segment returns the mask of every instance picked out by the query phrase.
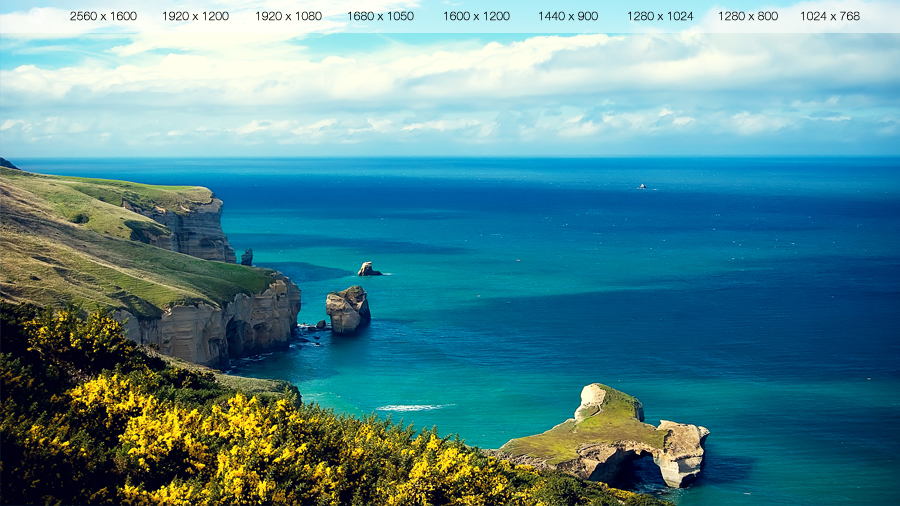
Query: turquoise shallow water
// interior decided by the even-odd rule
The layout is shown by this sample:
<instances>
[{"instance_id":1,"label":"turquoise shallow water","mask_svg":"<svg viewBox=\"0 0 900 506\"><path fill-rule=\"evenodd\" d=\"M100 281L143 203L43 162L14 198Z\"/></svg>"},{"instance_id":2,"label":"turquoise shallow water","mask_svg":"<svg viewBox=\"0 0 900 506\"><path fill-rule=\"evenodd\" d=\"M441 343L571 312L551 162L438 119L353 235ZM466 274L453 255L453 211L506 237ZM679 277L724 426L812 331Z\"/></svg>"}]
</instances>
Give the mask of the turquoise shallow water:
<instances>
[{"instance_id":1,"label":"turquoise shallow water","mask_svg":"<svg viewBox=\"0 0 900 506\"><path fill-rule=\"evenodd\" d=\"M900 421L900 161L893 159L246 159L15 160L22 168L42 172L128 179L160 184L203 184L226 202L223 226L236 250L252 247L256 264L283 270L303 289L302 322L323 320L325 294L358 283L368 291L374 320L369 328L354 337L325 336L296 344L288 351L234 364L240 374L287 379L297 384L304 398L343 412L380 414L461 435L470 444L495 448L511 438L540 432L573 415L582 385L603 381L641 399L649 423L665 419L708 426L707 465L697 484L679 492L644 486L682 505L763 504L900 505L894 484L900 469L900 438L894 429ZM361 279L354 274L366 259L388 276Z\"/></svg>"}]
</instances>

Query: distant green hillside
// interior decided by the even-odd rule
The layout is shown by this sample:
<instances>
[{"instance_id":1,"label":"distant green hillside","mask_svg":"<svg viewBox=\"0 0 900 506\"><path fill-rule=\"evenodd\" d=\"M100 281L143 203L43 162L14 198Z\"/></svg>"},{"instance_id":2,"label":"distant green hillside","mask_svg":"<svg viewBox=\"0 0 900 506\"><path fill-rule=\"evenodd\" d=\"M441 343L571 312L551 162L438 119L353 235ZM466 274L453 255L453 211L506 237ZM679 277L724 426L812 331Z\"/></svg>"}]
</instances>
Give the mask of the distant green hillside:
<instances>
[{"instance_id":1,"label":"distant green hillside","mask_svg":"<svg viewBox=\"0 0 900 506\"><path fill-rule=\"evenodd\" d=\"M179 214L189 213L199 205L211 202L212 191L202 187L154 186L120 181L39 175L0 166L0 197L2 201L2 218L0 222L0 291L6 300L58 306L70 301L110 308L125 308L141 319L157 318L167 306L200 302L222 304L232 300L237 293L260 293L272 282L271 270L203 260L151 246L134 240L138 231L147 230L156 235L168 233L167 229L153 220L122 207L123 200L142 209L164 208Z\"/></svg>"}]
</instances>

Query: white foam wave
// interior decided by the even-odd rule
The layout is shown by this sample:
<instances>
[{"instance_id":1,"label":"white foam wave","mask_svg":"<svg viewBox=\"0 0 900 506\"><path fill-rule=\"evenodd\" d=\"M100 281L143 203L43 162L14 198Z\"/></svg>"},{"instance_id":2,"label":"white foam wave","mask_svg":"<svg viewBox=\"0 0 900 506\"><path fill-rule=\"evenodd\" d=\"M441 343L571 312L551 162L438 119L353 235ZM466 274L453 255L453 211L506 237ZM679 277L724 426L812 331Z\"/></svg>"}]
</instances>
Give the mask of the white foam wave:
<instances>
[{"instance_id":1,"label":"white foam wave","mask_svg":"<svg viewBox=\"0 0 900 506\"><path fill-rule=\"evenodd\" d=\"M451 406L454 404L447 404L443 405L388 405L376 408L377 411L391 411L400 412L423 411L427 411L439 409L447 406Z\"/></svg>"}]
</instances>

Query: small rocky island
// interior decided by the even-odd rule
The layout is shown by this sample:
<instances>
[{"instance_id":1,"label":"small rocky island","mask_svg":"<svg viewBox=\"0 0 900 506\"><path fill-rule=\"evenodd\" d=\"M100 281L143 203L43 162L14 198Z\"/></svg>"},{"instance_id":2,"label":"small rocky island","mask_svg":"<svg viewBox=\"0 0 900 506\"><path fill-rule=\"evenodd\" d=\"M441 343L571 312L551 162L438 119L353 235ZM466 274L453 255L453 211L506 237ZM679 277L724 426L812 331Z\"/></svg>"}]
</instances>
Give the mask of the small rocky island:
<instances>
[{"instance_id":1,"label":"small rocky island","mask_svg":"<svg viewBox=\"0 0 900 506\"><path fill-rule=\"evenodd\" d=\"M382 273L373 269L371 261L365 261L361 266L358 272L358 276L362 277L365 276L381 276Z\"/></svg>"},{"instance_id":2,"label":"small rocky island","mask_svg":"<svg viewBox=\"0 0 900 506\"><path fill-rule=\"evenodd\" d=\"M657 428L644 422L643 406L636 398L602 384L595 383L584 387L581 394L581 403L575 412L574 417L541 434L510 440L498 450L487 450L488 454L519 464L526 464L541 468L558 469L586 479L608 483L614 481L627 462L645 456L652 456L668 486L677 488L685 486L699 474L703 460L705 440L710 431L702 426L682 424L663 420Z\"/></svg>"},{"instance_id":3,"label":"small rocky island","mask_svg":"<svg viewBox=\"0 0 900 506\"><path fill-rule=\"evenodd\" d=\"M352 334L362 325L368 323L371 319L366 292L360 285L354 285L342 291L328 293L326 300L326 314L330 317L333 332L341 334Z\"/></svg>"}]
</instances>

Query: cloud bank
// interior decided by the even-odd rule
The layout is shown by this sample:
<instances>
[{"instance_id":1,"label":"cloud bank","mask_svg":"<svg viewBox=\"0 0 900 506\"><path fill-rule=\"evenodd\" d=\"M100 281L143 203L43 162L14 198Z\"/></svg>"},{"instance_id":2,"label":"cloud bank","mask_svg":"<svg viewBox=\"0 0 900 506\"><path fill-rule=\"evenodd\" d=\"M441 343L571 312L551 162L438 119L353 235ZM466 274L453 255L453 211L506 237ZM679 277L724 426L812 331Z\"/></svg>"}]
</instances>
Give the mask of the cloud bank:
<instances>
[{"instance_id":1,"label":"cloud bank","mask_svg":"<svg viewBox=\"0 0 900 506\"><path fill-rule=\"evenodd\" d=\"M21 156L120 155L204 155L208 153L239 155L359 155L532 154L560 155L685 154L900 154L897 123L900 116L900 41L896 35L718 35L685 33L670 34L504 37L332 35L303 39L278 34L87 36L61 41L5 40L0 78L0 142L5 153Z\"/></svg>"}]
</instances>

